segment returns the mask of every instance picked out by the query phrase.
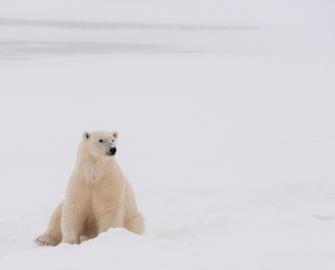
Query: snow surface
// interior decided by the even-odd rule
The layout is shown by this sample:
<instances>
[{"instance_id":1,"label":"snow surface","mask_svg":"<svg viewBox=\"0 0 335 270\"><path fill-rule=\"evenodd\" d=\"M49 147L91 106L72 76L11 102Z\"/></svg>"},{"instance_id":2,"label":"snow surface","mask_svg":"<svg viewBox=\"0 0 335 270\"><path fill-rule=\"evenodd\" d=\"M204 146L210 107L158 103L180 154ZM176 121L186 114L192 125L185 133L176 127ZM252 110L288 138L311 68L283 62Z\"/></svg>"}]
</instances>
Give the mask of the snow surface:
<instances>
[{"instance_id":1,"label":"snow surface","mask_svg":"<svg viewBox=\"0 0 335 270\"><path fill-rule=\"evenodd\" d=\"M0 269L82 269L186 269L273 270L280 269L335 269L335 92L335 31L335 3L328 0L312 1L178 0L57 0L1 0L0 5L0 121L1 125L0 156ZM31 240L44 231L53 210L62 198L83 130L118 130L120 134L118 160L135 189L139 205L146 218L147 232L145 236L138 236L121 229L113 229L79 246L38 247Z\"/></svg>"}]
</instances>

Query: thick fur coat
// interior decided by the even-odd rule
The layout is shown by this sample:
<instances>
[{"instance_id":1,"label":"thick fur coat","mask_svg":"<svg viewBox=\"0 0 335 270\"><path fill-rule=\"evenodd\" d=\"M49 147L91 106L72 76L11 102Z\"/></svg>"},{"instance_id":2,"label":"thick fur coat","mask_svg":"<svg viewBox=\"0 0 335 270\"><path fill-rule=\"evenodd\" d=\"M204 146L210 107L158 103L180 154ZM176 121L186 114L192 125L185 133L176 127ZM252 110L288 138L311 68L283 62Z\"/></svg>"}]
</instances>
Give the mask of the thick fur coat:
<instances>
[{"instance_id":1,"label":"thick fur coat","mask_svg":"<svg viewBox=\"0 0 335 270\"><path fill-rule=\"evenodd\" d=\"M144 234L144 220L136 205L134 193L128 181L115 160L116 148L116 142L118 138L118 133L114 132L110 133L106 132L86 132L80 145L76 162L75 167L69 181L64 199L57 208L53 214L46 232L35 240L38 245L56 245L62 242L73 244L79 244L84 241L93 238L112 227L123 227L134 233L140 234Z\"/></svg>"}]
</instances>

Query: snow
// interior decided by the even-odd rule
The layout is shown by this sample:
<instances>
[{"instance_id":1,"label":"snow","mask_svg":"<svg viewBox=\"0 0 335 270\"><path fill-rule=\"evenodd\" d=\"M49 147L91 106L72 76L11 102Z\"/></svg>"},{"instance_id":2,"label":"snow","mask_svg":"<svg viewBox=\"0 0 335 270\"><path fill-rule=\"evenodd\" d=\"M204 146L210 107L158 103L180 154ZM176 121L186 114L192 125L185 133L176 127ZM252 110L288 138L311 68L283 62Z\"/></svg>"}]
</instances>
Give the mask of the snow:
<instances>
[{"instance_id":1,"label":"snow","mask_svg":"<svg viewBox=\"0 0 335 270\"><path fill-rule=\"evenodd\" d=\"M103 267L122 269L256 269L335 269L335 148L334 103L335 93L334 16L335 6L332 1L263 1L173 0L167 1L139 0L86 0L32 1L3 0L0 11L0 121L1 125L0 156L0 269L89 269ZM139 205L146 219L147 235L138 236L121 229L113 229L79 246L37 247L32 240L45 230L49 217L64 193L68 177L72 169L82 131L95 130L119 130L120 136L117 159L135 189Z\"/></svg>"}]
</instances>

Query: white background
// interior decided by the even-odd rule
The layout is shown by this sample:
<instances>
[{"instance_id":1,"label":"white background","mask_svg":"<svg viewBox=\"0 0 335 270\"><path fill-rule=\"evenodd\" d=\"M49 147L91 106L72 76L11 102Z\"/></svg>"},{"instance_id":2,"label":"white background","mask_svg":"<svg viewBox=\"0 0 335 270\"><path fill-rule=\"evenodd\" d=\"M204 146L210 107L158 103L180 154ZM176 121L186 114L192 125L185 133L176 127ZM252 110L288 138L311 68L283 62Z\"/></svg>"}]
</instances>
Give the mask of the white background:
<instances>
[{"instance_id":1,"label":"white background","mask_svg":"<svg viewBox=\"0 0 335 270\"><path fill-rule=\"evenodd\" d=\"M28 1L2 0L0 4L0 218L0 269L143 269L273 269L335 269L335 263L335 76L335 16L335 3L329 0L310 1L184 0L157 1L151 0L32 0ZM63 197L68 177L73 167L82 132L87 130L118 130L120 135L117 159L134 187L139 205L146 219L147 231L145 236L137 236L121 229L113 229L95 239L78 246L37 247L32 240L44 231L53 210Z\"/></svg>"}]
</instances>

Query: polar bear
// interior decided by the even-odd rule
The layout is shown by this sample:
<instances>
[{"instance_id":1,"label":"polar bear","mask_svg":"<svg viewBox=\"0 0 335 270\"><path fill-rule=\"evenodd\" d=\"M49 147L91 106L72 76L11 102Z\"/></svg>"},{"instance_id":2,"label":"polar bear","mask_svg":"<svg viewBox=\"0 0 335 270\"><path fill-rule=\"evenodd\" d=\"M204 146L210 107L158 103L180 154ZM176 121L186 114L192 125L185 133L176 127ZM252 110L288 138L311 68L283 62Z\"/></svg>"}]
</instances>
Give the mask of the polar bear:
<instances>
[{"instance_id":1,"label":"polar bear","mask_svg":"<svg viewBox=\"0 0 335 270\"><path fill-rule=\"evenodd\" d=\"M80 144L75 167L69 181L64 199L53 213L46 232L37 238L35 241L38 245L49 245L53 246L57 245L61 242L72 244L79 244L86 240L93 238L112 227L122 227L137 234L144 234L144 220L137 207L133 191L128 181L115 160L115 155L117 150L116 143L118 136L118 132L106 132L96 131L94 132L84 132L81 144Z\"/></svg>"}]
</instances>

